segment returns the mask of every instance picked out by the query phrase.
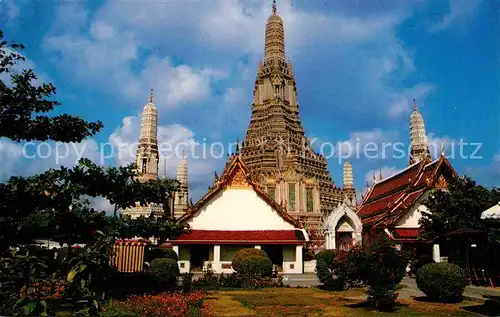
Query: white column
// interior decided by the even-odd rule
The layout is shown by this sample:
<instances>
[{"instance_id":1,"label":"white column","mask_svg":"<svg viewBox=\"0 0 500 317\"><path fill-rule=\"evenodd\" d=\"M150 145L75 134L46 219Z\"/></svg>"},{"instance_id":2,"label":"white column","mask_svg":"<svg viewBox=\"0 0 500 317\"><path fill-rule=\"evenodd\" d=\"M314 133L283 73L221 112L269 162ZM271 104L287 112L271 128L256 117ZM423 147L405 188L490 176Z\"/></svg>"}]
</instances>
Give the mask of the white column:
<instances>
[{"instance_id":1,"label":"white column","mask_svg":"<svg viewBox=\"0 0 500 317\"><path fill-rule=\"evenodd\" d=\"M257 249L261 249L261 246L259 245L255 245L254 248Z\"/></svg>"},{"instance_id":2,"label":"white column","mask_svg":"<svg viewBox=\"0 0 500 317\"><path fill-rule=\"evenodd\" d=\"M332 249L336 249L336 233L335 229L333 230L332 230L330 234L330 238Z\"/></svg>"},{"instance_id":3,"label":"white column","mask_svg":"<svg viewBox=\"0 0 500 317\"><path fill-rule=\"evenodd\" d=\"M436 263L441 262L440 252L440 248L439 244L434 244L433 247L433 259Z\"/></svg>"},{"instance_id":4,"label":"white column","mask_svg":"<svg viewBox=\"0 0 500 317\"><path fill-rule=\"evenodd\" d=\"M294 272L297 273L303 273L303 255L302 257L303 246L301 245L297 245L295 254L296 256L295 261L295 265Z\"/></svg>"},{"instance_id":5,"label":"white column","mask_svg":"<svg viewBox=\"0 0 500 317\"><path fill-rule=\"evenodd\" d=\"M213 259L214 259L212 267L215 272L220 273L222 272L222 269L220 261L220 245L214 245Z\"/></svg>"},{"instance_id":6,"label":"white column","mask_svg":"<svg viewBox=\"0 0 500 317\"><path fill-rule=\"evenodd\" d=\"M173 249L176 253L179 259L180 259L179 247L178 245L174 245L173 248Z\"/></svg>"}]
</instances>

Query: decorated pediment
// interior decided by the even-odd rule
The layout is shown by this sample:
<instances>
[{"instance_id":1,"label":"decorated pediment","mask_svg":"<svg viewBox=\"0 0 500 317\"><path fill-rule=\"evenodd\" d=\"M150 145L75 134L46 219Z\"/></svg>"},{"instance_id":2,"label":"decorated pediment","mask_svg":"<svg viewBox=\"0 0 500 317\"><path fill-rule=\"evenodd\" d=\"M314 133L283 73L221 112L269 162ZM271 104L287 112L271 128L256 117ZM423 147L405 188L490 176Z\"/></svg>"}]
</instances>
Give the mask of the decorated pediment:
<instances>
[{"instance_id":1,"label":"decorated pediment","mask_svg":"<svg viewBox=\"0 0 500 317\"><path fill-rule=\"evenodd\" d=\"M249 180L244 172L241 168L236 168L231 174L228 181L228 187L243 187L245 188L250 186Z\"/></svg>"}]
</instances>

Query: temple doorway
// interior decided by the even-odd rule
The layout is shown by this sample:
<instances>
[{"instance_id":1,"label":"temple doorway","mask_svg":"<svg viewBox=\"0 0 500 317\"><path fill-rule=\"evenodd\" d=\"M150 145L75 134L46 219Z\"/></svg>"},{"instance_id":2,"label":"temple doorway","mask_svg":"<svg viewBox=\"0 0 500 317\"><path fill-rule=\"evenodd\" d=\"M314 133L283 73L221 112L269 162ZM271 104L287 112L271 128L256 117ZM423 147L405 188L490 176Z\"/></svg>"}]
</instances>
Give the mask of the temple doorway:
<instances>
[{"instance_id":1,"label":"temple doorway","mask_svg":"<svg viewBox=\"0 0 500 317\"><path fill-rule=\"evenodd\" d=\"M202 245L193 245L190 249L190 259L191 271L198 272L204 271L203 270L204 262L209 261L210 255L210 246Z\"/></svg>"},{"instance_id":2,"label":"temple doorway","mask_svg":"<svg viewBox=\"0 0 500 317\"><path fill-rule=\"evenodd\" d=\"M282 272L283 266L283 250L282 246L274 245L267 245L261 247L263 251L265 251L268 255L270 259L273 264L278 266L278 270Z\"/></svg>"}]
</instances>

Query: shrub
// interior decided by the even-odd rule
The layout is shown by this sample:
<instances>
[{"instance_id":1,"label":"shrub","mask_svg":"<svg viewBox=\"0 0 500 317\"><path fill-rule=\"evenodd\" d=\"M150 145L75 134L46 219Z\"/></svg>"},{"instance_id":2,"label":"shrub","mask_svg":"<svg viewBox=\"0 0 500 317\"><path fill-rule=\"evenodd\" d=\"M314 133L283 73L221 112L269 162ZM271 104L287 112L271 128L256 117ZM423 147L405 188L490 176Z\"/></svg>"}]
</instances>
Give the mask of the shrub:
<instances>
[{"instance_id":1,"label":"shrub","mask_svg":"<svg viewBox=\"0 0 500 317\"><path fill-rule=\"evenodd\" d=\"M418 288L427 295L430 299L446 302L452 302L461 301L463 292L467 284L465 273L460 267L454 264L443 262L439 263L433 263L424 265L418 270L416 280Z\"/></svg>"},{"instance_id":2,"label":"shrub","mask_svg":"<svg viewBox=\"0 0 500 317\"><path fill-rule=\"evenodd\" d=\"M349 273L349 278L354 281L360 281L367 285L367 299L369 304L373 307L380 310L387 311L393 310L396 303L398 285L404 277L407 259L404 253L396 249L391 241L382 238L378 243L364 249L360 248L355 248L351 250L348 257L348 262L353 266Z\"/></svg>"},{"instance_id":3,"label":"shrub","mask_svg":"<svg viewBox=\"0 0 500 317\"><path fill-rule=\"evenodd\" d=\"M426 264L435 263L435 261L431 258L419 258L412 261L412 262L410 266L410 273L414 275L416 275L419 269Z\"/></svg>"},{"instance_id":4,"label":"shrub","mask_svg":"<svg viewBox=\"0 0 500 317\"><path fill-rule=\"evenodd\" d=\"M333 278L332 273L329 268L327 262L322 258L317 258L316 267L316 273L319 280L322 285L326 288L328 288L328 285L332 285L334 282Z\"/></svg>"},{"instance_id":5,"label":"shrub","mask_svg":"<svg viewBox=\"0 0 500 317\"><path fill-rule=\"evenodd\" d=\"M348 252L339 250L326 250L319 252L316 256L316 273L324 289L337 290L343 290L347 287L349 272L349 264L347 260Z\"/></svg>"},{"instance_id":6,"label":"shrub","mask_svg":"<svg viewBox=\"0 0 500 317\"><path fill-rule=\"evenodd\" d=\"M335 250L324 250L316 254L315 258L317 261L322 260L323 260L328 267L332 265L335 255Z\"/></svg>"},{"instance_id":7,"label":"shrub","mask_svg":"<svg viewBox=\"0 0 500 317\"><path fill-rule=\"evenodd\" d=\"M151 266L151 272L157 284L161 288L170 288L174 286L177 278L179 275L179 270L177 262L173 259L167 258L157 258L152 261Z\"/></svg>"},{"instance_id":8,"label":"shrub","mask_svg":"<svg viewBox=\"0 0 500 317\"><path fill-rule=\"evenodd\" d=\"M173 259L178 262L178 255L172 248L156 247L148 250L146 256L147 261L150 262L155 259L158 258L168 258Z\"/></svg>"},{"instance_id":9,"label":"shrub","mask_svg":"<svg viewBox=\"0 0 500 317\"><path fill-rule=\"evenodd\" d=\"M270 276L272 272L272 268L273 264L269 258L257 255L252 255L243 258L241 265L240 273L247 276L256 277L263 277Z\"/></svg>"},{"instance_id":10,"label":"shrub","mask_svg":"<svg viewBox=\"0 0 500 317\"><path fill-rule=\"evenodd\" d=\"M245 257L252 256L259 256L264 257L269 259L267 253L260 249L252 248L247 248L237 251L232 261L232 268L237 272L241 271L242 266L242 262Z\"/></svg>"},{"instance_id":11,"label":"shrub","mask_svg":"<svg viewBox=\"0 0 500 317\"><path fill-rule=\"evenodd\" d=\"M193 274L191 273L184 273L182 276L182 291L185 293L187 293L191 291L192 286L193 282L192 283Z\"/></svg>"}]
</instances>

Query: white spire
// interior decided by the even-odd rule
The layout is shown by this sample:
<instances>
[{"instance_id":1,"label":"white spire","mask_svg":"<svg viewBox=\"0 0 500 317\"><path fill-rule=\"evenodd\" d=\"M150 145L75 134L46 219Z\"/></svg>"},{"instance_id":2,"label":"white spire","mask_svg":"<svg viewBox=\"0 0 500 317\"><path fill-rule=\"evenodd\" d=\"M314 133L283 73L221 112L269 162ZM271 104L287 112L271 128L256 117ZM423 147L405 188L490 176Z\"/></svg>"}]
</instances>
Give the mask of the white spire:
<instances>
[{"instance_id":1,"label":"white spire","mask_svg":"<svg viewBox=\"0 0 500 317\"><path fill-rule=\"evenodd\" d=\"M428 149L426 133L424 121L422 116L418 111L416 103L414 98L413 112L410 117L410 139L411 145L410 160L410 164L412 164L422 160L424 158L429 155L429 149Z\"/></svg>"},{"instance_id":2,"label":"white spire","mask_svg":"<svg viewBox=\"0 0 500 317\"><path fill-rule=\"evenodd\" d=\"M181 184L187 186L188 182L188 170L187 159L185 155L186 154L183 154L183 158L179 161L177 171L177 179Z\"/></svg>"},{"instance_id":3,"label":"white spire","mask_svg":"<svg viewBox=\"0 0 500 317\"><path fill-rule=\"evenodd\" d=\"M157 179L158 175L158 170L159 158L157 136L157 127L158 115L156 107L153 101L153 91L151 90L148 102L144 107L141 118L140 128L139 143L136 156L136 164L138 169L139 179L147 180L150 179Z\"/></svg>"},{"instance_id":4,"label":"white spire","mask_svg":"<svg viewBox=\"0 0 500 317\"><path fill-rule=\"evenodd\" d=\"M346 189L353 189L354 187L353 172L352 167L349 161L347 160L344 161L343 172L343 188Z\"/></svg>"}]
</instances>

